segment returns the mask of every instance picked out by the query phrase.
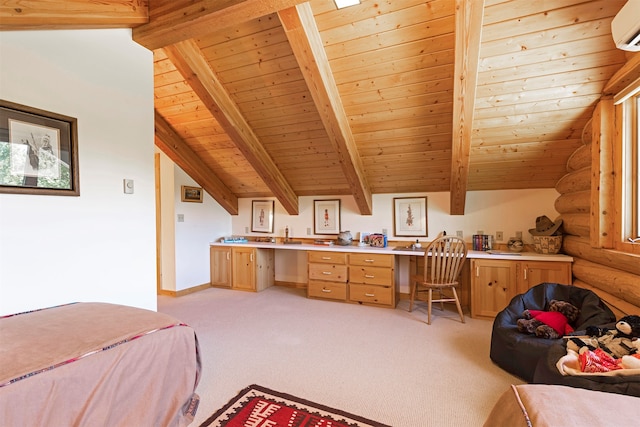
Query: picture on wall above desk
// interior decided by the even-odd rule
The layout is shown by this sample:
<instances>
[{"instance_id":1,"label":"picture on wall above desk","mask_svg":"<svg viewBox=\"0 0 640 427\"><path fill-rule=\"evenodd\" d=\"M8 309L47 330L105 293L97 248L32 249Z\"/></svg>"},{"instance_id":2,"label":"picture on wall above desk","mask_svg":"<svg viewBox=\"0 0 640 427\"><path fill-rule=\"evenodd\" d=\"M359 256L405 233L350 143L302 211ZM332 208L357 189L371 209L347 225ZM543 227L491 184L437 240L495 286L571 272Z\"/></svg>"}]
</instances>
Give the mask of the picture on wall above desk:
<instances>
[{"instance_id":1,"label":"picture on wall above desk","mask_svg":"<svg viewBox=\"0 0 640 427\"><path fill-rule=\"evenodd\" d=\"M274 209L274 200L254 200L252 203L252 224L251 231L254 232L273 233Z\"/></svg>"},{"instance_id":2,"label":"picture on wall above desk","mask_svg":"<svg viewBox=\"0 0 640 427\"><path fill-rule=\"evenodd\" d=\"M418 237L425 237L428 235L427 222L427 197L418 197L416 198L394 198L394 226L395 236Z\"/></svg>"},{"instance_id":3,"label":"picture on wall above desk","mask_svg":"<svg viewBox=\"0 0 640 427\"><path fill-rule=\"evenodd\" d=\"M44 195L79 196L79 182L77 144L77 119L3 100L0 101L0 193L19 193Z\"/></svg>"},{"instance_id":4,"label":"picture on wall above desk","mask_svg":"<svg viewBox=\"0 0 640 427\"><path fill-rule=\"evenodd\" d=\"M314 234L335 235L340 234L340 199L335 200L314 200Z\"/></svg>"}]
</instances>

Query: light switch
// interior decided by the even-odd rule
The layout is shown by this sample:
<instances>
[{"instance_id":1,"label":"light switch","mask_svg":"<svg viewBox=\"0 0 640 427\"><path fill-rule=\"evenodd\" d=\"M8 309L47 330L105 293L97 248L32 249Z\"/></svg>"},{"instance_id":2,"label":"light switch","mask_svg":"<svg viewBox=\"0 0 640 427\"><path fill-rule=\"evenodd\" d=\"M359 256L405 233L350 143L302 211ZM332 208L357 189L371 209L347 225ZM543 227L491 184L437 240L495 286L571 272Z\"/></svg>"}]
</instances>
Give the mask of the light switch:
<instances>
[{"instance_id":1,"label":"light switch","mask_svg":"<svg viewBox=\"0 0 640 427\"><path fill-rule=\"evenodd\" d=\"M177 214L177 222L184 222L184 214Z\"/></svg>"},{"instance_id":2,"label":"light switch","mask_svg":"<svg viewBox=\"0 0 640 427\"><path fill-rule=\"evenodd\" d=\"M125 179L123 180L124 192L126 194L133 194L134 192L134 181L131 179Z\"/></svg>"}]
</instances>

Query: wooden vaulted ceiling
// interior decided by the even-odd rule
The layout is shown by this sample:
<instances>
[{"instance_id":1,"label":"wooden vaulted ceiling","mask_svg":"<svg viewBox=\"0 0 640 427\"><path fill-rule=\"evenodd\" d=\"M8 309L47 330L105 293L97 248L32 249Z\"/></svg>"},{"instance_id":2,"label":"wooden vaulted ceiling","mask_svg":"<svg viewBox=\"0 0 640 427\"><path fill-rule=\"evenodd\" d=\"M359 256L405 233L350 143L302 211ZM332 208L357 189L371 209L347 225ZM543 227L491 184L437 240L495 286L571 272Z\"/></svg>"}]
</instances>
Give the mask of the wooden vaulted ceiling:
<instances>
[{"instance_id":1,"label":"wooden vaulted ceiling","mask_svg":"<svg viewBox=\"0 0 640 427\"><path fill-rule=\"evenodd\" d=\"M151 0L147 1L105 0L100 2L37 0L26 2L9 0L0 4L0 30L30 29L132 27L134 40L154 52L156 144L230 213L237 214L238 198L275 197L289 214L298 214L298 196L352 195L362 215L372 214L372 194L450 191L450 214L464 214L466 191L553 187L566 172L567 159L583 142L591 115L608 82L627 60L625 53L614 46L609 24L626 0L361 0L361 4L337 11L333 0Z\"/></svg>"}]
</instances>

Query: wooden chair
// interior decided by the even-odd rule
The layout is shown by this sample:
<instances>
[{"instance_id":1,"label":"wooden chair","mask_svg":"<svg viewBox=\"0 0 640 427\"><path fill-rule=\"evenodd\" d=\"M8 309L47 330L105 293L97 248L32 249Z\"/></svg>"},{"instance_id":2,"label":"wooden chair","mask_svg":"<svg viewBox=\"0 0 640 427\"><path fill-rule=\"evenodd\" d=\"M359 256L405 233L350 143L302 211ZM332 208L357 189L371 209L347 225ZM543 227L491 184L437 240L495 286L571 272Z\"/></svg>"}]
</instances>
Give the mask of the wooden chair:
<instances>
[{"instance_id":1,"label":"wooden chair","mask_svg":"<svg viewBox=\"0 0 640 427\"><path fill-rule=\"evenodd\" d=\"M456 290L456 286L460 283L458 279L464 264L467 254L466 244L460 237L444 236L434 240L426 249L425 253L424 274L416 274L411 276L410 297L410 304L409 311L412 311L416 293L421 292L428 292L427 302L428 306L428 324L431 324L432 303L440 303L443 310L443 303L455 302L462 323L465 323L464 316ZM433 290L439 291L439 299L433 299ZM452 296L446 295L443 290L451 289Z\"/></svg>"}]
</instances>

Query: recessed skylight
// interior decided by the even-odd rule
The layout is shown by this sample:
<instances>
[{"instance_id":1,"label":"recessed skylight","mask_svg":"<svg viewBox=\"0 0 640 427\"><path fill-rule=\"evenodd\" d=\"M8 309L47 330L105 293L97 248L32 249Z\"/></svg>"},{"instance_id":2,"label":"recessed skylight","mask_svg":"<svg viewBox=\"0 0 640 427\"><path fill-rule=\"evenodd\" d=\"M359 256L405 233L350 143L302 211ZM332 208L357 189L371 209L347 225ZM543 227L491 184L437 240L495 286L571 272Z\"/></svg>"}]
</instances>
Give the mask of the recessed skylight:
<instances>
[{"instance_id":1,"label":"recessed skylight","mask_svg":"<svg viewBox=\"0 0 640 427\"><path fill-rule=\"evenodd\" d=\"M346 7L355 5L360 4L360 0L334 0L335 3L338 9L341 9Z\"/></svg>"}]
</instances>

